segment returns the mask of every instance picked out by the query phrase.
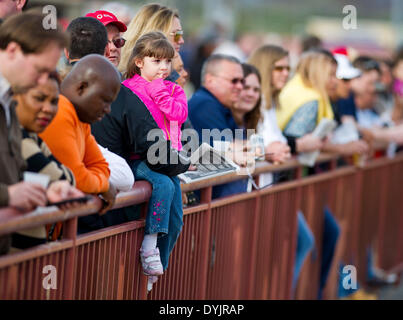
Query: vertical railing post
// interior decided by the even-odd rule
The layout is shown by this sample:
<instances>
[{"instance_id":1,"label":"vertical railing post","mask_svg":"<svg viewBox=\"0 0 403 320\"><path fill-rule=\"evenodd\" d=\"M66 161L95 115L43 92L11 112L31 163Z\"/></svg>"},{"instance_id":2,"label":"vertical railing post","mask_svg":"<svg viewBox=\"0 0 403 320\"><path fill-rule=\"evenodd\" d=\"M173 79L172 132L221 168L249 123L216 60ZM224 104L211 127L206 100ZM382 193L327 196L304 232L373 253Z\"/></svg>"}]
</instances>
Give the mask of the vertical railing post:
<instances>
[{"instance_id":1,"label":"vertical railing post","mask_svg":"<svg viewBox=\"0 0 403 320\"><path fill-rule=\"evenodd\" d=\"M72 247L67 250L66 260L65 265L65 270L63 292L63 299L69 300L73 300L73 285L75 281L75 267L76 269L75 262L76 245L77 229L77 225L78 217L73 217L75 218L70 219L65 222L64 226L63 239L69 239L73 241Z\"/></svg>"},{"instance_id":2,"label":"vertical railing post","mask_svg":"<svg viewBox=\"0 0 403 320\"><path fill-rule=\"evenodd\" d=\"M207 282L208 276L208 272L210 257L209 258L210 252L211 224L211 210L212 190L211 186L201 190L201 203L208 203L208 208L203 217L204 223L203 223L205 230L204 234L202 236L201 246L202 250L200 260L202 265L198 288L197 299L203 300L206 299Z\"/></svg>"},{"instance_id":3,"label":"vertical railing post","mask_svg":"<svg viewBox=\"0 0 403 320\"><path fill-rule=\"evenodd\" d=\"M355 186L355 197L353 214L355 215L353 221L352 236L353 240L351 245L352 251L351 263L354 264L357 269L357 273L359 277L359 281L366 278L361 276L360 278L361 272L366 272L366 268L360 269L364 265L360 265L360 237L361 223L363 223L360 218L363 218L363 203L365 200L365 194L363 197L363 188L364 170L360 168L356 167L356 171L355 178L356 181Z\"/></svg>"},{"instance_id":4,"label":"vertical railing post","mask_svg":"<svg viewBox=\"0 0 403 320\"><path fill-rule=\"evenodd\" d=\"M390 198L390 196L388 200L388 195L390 195L390 189L389 191L391 181L390 176L391 178L391 165L389 165L385 171L383 168L377 169L383 171L380 176L380 180L379 182L381 187L379 189L380 194L379 203L379 212L377 224L377 243L378 247L375 249L378 253L378 258L382 255L382 251L384 247L384 242L385 236L384 229L385 223L388 218L388 201ZM374 243L371 244L374 245ZM379 263L376 264L379 265Z\"/></svg>"},{"instance_id":5,"label":"vertical railing post","mask_svg":"<svg viewBox=\"0 0 403 320\"><path fill-rule=\"evenodd\" d=\"M283 298L291 300L295 298L295 292L296 288L293 288L293 280L295 260L297 247L298 231L298 219L297 215L299 210L301 209L302 193L302 187L300 184L296 189L296 196L294 206L290 206L294 211L294 221L290 223L291 227L293 231L291 234L292 236L290 248L291 248L291 254L290 261L288 265L288 270L287 274L291 275L289 280L288 278L287 288L286 293L287 291L287 296Z\"/></svg>"},{"instance_id":6,"label":"vertical railing post","mask_svg":"<svg viewBox=\"0 0 403 320\"><path fill-rule=\"evenodd\" d=\"M258 246L259 228L260 217L261 207L261 194L259 190L257 190L255 200L255 209L253 221L252 237L251 248L250 246L251 252L251 256L249 276L249 280L248 293L247 295L248 299L254 299L254 294L256 286L256 270L257 250Z\"/></svg>"},{"instance_id":7,"label":"vertical railing post","mask_svg":"<svg viewBox=\"0 0 403 320\"><path fill-rule=\"evenodd\" d=\"M148 276L144 275L141 271L139 282L139 299L142 300L147 300L148 292L147 288L148 282ZM145 220L147 214L149 202L148 201L142 205L141 211L140 218ZM139 258L135 260L138 268L142 269L141 263ZM138 257L139 253L138 249L134 254Z\"/></svg>"},{"instance_id":8,"label":"vertical railing post","mask_svg":"<svg viewBox=\"0 0 403 320\"><path fill-rule=\"evenodd\" d=\"M301 165L297 167L295 171L295 177L296 181L297 179L301 179L302 178L303 170L303 166Z\"/></svg>"},{"instance_id":9,"label":"vertical railing post","mask_svg":"<svg viewBox=\"0 0 403 320\"><path fill-rule=\"evenodd\" d=\"M332 171L336 169L337 169L337 163L338 159L332 159L330 162L330 170L332 170Z\"/></svg>"}]
</instances>

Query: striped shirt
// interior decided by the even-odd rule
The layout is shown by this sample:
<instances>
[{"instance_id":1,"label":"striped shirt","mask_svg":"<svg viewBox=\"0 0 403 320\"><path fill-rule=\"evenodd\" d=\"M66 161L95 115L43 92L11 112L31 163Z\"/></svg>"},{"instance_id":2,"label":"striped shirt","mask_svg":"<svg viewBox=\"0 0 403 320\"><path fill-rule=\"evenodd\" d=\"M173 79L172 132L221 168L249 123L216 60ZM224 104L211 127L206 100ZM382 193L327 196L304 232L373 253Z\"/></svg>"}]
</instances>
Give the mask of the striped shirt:
<instances>
[{"instance_id":1,"label":"striped shirt","mask_svg":"<svg viewBox=\"0 0 403 320\"><path fill-rule=\"evenodd\" d=\"M52 154L45 142L34 133L22 129L23 136L22 145L22 155L28 166L27 171L29 171L44 174L49 176L51 182L61 180L68 180L75 187L75 179L71 170L59 162Z\"/></svg>"},{"instance_id":2,"label":"striped shirt","mask_svg":"<svg viewBox=\"0 0 403 320\"><path fill-rule=\"evenodd\" d=\"M22 155L27 164L27 171L39 173L48 175L50 178L50 182L61 180L65 180L69 181L71 185L75 186L75 178L71 170L59 162L52 154L45 142L34 133L22 129L23 140L22 141ZM32 247L33 246L43 244L50 240L55 240L60 237L62 222L50 225L23 230L13 234L12 239L12 247L11 252Z\"/></svg>"}]
</instances>

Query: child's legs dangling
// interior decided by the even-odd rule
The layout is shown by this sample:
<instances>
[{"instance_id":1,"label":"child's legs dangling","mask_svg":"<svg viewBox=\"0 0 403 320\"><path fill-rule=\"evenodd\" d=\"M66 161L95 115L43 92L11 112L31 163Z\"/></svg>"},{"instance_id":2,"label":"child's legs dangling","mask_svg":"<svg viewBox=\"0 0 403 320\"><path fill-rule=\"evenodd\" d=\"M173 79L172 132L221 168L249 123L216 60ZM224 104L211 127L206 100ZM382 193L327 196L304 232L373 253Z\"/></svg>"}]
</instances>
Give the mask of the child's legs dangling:
<instances>
[{"instance_id":1,"label":"child's legs dangling","mask_svg":"<svg viewBox=\"0 0 403 320\"><path fill-rule=\"evenodd\" d=\"M152 184L152 193L150 198L146 218L145 237L142 244L142 248L139 255L145 260L143 256L145 252L150 252L155 251L157 243L157 236L162 236L167 234L169 229L170 213L172 201L174 197L175 188L171 179L167 176L153 171L148 167L144 161L134 163L132 169L137 180L146 180ZM166 254L160 250L159 254L157 254L158 258ZM152 254L150 259L155 260L155 254ZM142 268L145 268L144 263Z\"/></svg>"},{"instance_id":2,"label":"child's legs dangling","mask_svg":"<svg viewBox=\"0 0 403 320\"><path fill-rule=\"evenodd\" d=\"M169 225L168 234L158 238L157 246L160 250L161 262L165 271L168 267L169 257L175 245L183 226L183 215L182 196L179 179L176 177L170 177L171 180L174 187L174 191L173 198L170 209L169 220Z\"/></svg>"},{"instance_id":3,"label":"child's legs dangling","mask_svg":"<svg viewBox=\"0 0 403 320\"><path fill-rule=\"evenodd\" d=\"M171 180L168 176L152 171L143 160L141 163L133 167L135 176L137 180L145 180L151 183L152 187L152 193L149 201L146 219L145 234L164 233L164 234L168 233L170 209L174 193L174 186Z\"/></svg>"}]
</instances>

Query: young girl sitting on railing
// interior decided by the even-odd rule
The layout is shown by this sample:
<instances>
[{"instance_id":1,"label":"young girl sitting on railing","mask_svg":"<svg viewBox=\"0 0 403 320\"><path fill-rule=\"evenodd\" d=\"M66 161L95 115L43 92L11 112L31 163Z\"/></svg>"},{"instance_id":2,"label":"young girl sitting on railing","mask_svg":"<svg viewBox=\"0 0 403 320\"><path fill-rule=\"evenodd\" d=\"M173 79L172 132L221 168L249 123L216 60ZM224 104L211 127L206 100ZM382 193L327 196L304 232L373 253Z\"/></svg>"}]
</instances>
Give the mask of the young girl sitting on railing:
<instances>
[{"instance_id":1,"label":"young girl sitting on railing","mask_svg":"<svg viewBox=\"0 0 403 320\"><path fill-rule=\"evenodd\" d=\"M143 102L173 148L181 151L181 126L187 118L188 112L186 95L181 87L169 81L163 80L170 74L175 51L173 47L161 32L151 32L142 36L137 41L128 64L126 78L123 84L134 92ZM175 176L171 176L159 173L150 169L144 160L136 159L132 167L136 179L149 181L153 187L152 195L150 199L146 218L145 235L140 251L141 260L144 273L149 276L149 288L166 269L168 265L169 256L180 233L183 223L182 199L179 179Z\"/></svg>"}]
</instances>

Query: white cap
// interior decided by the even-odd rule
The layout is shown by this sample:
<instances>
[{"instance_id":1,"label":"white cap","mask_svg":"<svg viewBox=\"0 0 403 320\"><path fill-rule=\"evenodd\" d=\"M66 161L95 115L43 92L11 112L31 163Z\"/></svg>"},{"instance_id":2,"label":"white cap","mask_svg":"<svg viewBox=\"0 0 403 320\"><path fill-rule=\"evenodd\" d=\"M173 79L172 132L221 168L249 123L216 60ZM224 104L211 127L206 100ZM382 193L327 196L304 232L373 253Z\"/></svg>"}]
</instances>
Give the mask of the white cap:
<instances>
[{"instance_id":1,"label":"white cap","mask_svg":"<svg viewBox=\"0 0 403 320\"><path fill-rule=\"evenodd\" d=\"M340 79L345 79L349 80L357 77L361 75L361 71L358 69L353 67L346 55L340 54L334 54L334 56L337 61L338 65L336 73L337 78Z\"/></svg>"}]
</instances>

